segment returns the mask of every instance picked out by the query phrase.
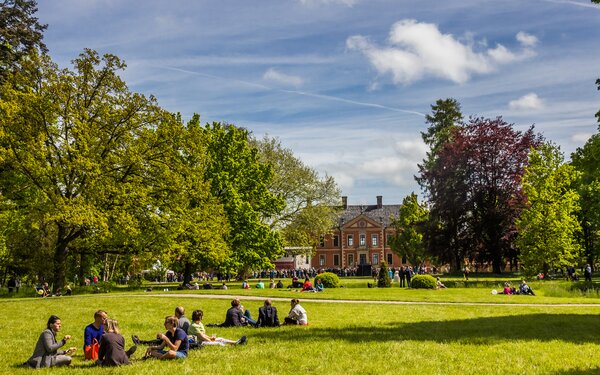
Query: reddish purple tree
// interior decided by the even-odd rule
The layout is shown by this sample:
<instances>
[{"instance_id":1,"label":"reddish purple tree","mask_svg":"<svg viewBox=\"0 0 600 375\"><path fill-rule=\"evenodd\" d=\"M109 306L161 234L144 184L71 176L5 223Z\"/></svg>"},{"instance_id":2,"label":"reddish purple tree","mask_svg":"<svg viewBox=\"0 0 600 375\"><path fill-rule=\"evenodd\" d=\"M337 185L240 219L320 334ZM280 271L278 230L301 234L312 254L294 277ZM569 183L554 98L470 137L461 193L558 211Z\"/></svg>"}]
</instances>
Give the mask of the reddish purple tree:
<instances>
[{"instance_id":1,"label":"reddish purple tree","mask_svg":"<svg viewBox=\"0 0 600 375\"><path fill-rule=\"evenodd\" d=\"M514 244L515 230L514 223L525 203L525 199L520 183L531 147L536 147L542 140L541 136L535 134L532 127L525 132L516 131L513 126L499 117L495 119L471 118L468 123L454 128L450 142L447 142L439 152L437 162L421 176L430 182L429 197L432 221L428 229L430 250L435 254L459 267L465 258L474 259L480 262L492 262L494 273L501 273L506 258L516 257Z\"/></svg>"}]
</instances>

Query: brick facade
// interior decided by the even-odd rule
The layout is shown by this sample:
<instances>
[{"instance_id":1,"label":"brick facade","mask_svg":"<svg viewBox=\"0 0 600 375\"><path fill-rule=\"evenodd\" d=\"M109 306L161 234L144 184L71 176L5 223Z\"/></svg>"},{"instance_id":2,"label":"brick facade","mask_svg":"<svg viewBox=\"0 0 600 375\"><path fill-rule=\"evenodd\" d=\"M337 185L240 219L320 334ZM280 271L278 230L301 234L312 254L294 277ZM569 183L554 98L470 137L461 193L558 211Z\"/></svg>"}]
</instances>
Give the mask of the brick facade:
<instances>
[{"instance_id":1,"label":"brick facade","mask_svg":"<svg viewBox=\"0 0 600 375\"><path fill-rule=\"evenodd\" d=\"M382 261L386 261L390 267L397 267L402 265L402 259L392 252L388 239L395 234L395 230L390 226L392 217L398 216L400 205L383 205L381 196L377 196L377 205L347 205L347 197L342 197L342 212L338 219L338 226L333 229L332 233L326 236L317 248L311 264L316 269L354 268L361 264L379 267Z\"/></svg>"}]
</instances>

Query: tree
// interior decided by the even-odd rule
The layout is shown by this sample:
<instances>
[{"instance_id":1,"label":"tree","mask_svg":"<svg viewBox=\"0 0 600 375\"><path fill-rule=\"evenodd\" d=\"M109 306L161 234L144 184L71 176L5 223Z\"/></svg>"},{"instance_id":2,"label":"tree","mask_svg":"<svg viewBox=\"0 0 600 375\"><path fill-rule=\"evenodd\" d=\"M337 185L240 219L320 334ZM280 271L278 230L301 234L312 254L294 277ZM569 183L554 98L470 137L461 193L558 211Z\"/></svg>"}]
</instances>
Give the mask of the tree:
<instances>
[{"instance_id":1,"label":"tree","mask_svg":"<svg viewBox=\"0 0 600 375\"><path fill-rule=\"evenodd\" d=\"M43 42L43 32L48 26L40 24L34 15L37 11L36 1L32 0L2 0L0 3L0 85L4 80L8 73L20 65L20 61L23 57L36 50L43 53L47 52L46 46Z\"/></svg>"},{"instance_id":2,"label":"tree","mask_svg":"<svg viewBox=\"0 0 600 375\"><path fill-rule=\"evenodd\" d=\"M389 270L386 262L384 260L381 265L378 276L377 286L380 287L390 287L391 285L391 279L389 275Z\"/></svg>"},{"instance_id":3,"label":"tree","mask_svg":"<svg viewBox=\"0 0 600 375\"><path fill-rule=\"evenodd\" d=\"M391 248L398 256L406 258L411 264L416 265L420 264L426 258L426 246L423 235L428 218L428 211L426 205L418 202L417 196L414 192L404 198L397 217L393 218L391 224L395 229L396 233L392 239L391 244Z\"/></svg>"},{"instance_id":4,"label":"tree","mask_svg":"<svg viewBox=\"0 0 600 375\"><path fill-rule=\"evenodd\" d=\"M204 127L207 143L207 152L209 159L204 179L210 182L211 194L221 202L227 216L231 231L227 241L232 252L228 265L229 269L238 271L238 277L242 277L251 267L264 268L272 267L271 261L283 255L283 243L278 231L271 228L269 224L282 212L285 203L283 198L274 194L269 188L274 176L273 168L269 164L261 162L257 149L250 146L248 130L231 125L213 122Z\"/></svg>"},{"instance_id":5,"label":"tree","mask_svg":"<svg viewBox=\"0 0 600 375\"><path fill-rule=\"evenodd\" d=\"M581 174L576 184L577 188L582 204L579 213L580 221L582 228L581 234L582 238L581 240L584 250L585 255L589 264L594 264L598 256L600 256L600 133L593 134L583 147L577 149L571 156L572 164ZM596 115L599 123L600 121L600 110ZM600 79L597 82L600 90Z\"/></svg>"},{"instance_id":6,"label":"tree","mask_svg":"<svg viewBox=\"0 0 600 375\"><path fill-rule=\"evenodd\" d=\"M423 171L422 176L428 183L428 195L430 206L430 222L427 228L426 236L431 253L459 268L465 258L482 262L491 261L495 273L500 273L504 264L504 258L513 252L515 231L514 223L523 205L524 200L520 183L529 149L539 143L539 137L533 133L533 127L524 133L514 131L513 126L500 119L471 118L468 124L453 129L450 140L443 145L438 154L438 159L430 169Z\"/></svg>"},{"instance_id":7,"label":"tree","mask_svg":"<svg viewBox=\"0 0 600 375\"><path fill-rule=\"evenodd\" d=\"M73 62L75 71L61 70L45 56L24 61L28 66L11 74L3 86L0 104L0 149L2 196L23 208L31 223L47 230L46 241L51 249L53 266L52 277L55 287L63 287L67 270L67 257L75 252L96 254L99 250L122 252L146 249L164 249L169 243L169 209L175 206L181 186L177 183L185 176L178 177L170 169L177 170L178 150L174 142L182 130L174 116L159 108L154 98L131 92L116 72L125 68L125 64L114 55L107 54L101 57L94 51L86 50Z\"/></svg>"},{"instance_id":8,"label":"tree","mask_svg":"<svg viewBox=\"0 0 600 375\"><path fill-rule=\"evenodd\" d=\"M283 147L279 139L266 137L259 140L252 138L252 145L258 149L261 161L270 165L273 169L274 175L268 187L271 192L285 201L285 205L280 214L273 217L270 224L271 228L280 230L286 243L291 246L300 248L305 247L315 248L321 238L332 231L338 212L336 204L339 200L339 189L331 176L320 177L315 170L307 166L293 154L292 150Z\"/></svg>"},{"instance_id":9,"label":"tree","mask_svg":"<svg viewBox=\"0 0 600 375\"><path fill-rule=\"evenodd\" d=\"M533 275L541 271L546 274L551 269L572 265L579 255L580 247L576 241L576 234L580 229L576 214L578 207L578 193L570 187L578 177L578 173L573 166L563 163L563 157L558 147L552 144L546 143L531 151L529 158L529 165L523 178L523 188L527 198L528 207L524 209L517 223L518 233L517 244L521 253L520 258L524 269L527 274Z\"/></svg>"}]
</instances>

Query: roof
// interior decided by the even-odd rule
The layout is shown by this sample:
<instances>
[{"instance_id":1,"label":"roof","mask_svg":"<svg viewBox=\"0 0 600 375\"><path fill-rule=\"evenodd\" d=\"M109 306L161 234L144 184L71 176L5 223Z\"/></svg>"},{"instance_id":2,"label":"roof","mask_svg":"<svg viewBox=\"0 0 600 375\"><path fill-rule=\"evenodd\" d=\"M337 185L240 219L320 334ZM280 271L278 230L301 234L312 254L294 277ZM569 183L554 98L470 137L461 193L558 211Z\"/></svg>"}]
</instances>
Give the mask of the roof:
<instances>
[{"instance_id":1,"label":"roof","mask_svg":"<svg viewBox=\"0 0 600 375\"><path fill-rule=\"evenodd\" d=\"M383 205L379 209L377 205L348 205L346 209L341 212L340 216L340 220L343 219L342 225L348 223L358 216L363 215L376 222L384 224L386 226L390 225L392 216L397 217L401 206L399 203L394 205Z\"/></svg>"}]
</instances>

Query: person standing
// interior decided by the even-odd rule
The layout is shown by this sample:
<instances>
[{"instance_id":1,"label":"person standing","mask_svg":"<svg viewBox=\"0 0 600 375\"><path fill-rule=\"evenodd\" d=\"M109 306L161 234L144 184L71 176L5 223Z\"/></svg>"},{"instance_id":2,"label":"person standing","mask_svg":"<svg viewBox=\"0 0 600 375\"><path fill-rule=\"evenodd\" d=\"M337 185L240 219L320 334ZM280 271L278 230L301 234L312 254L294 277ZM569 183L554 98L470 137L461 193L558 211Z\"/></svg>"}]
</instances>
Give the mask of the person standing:
<instances>
[{"instance_id":1,"label":"person standing","mask_svg":"<svg viewBox=\"0 0 600 375\"><path fill-rule=\"evenodd\" d=\"M62 325L59 316L52 315L48 320L46 329L41 334L37 342L32 356L27 360L26 364L32 368L36 368L60 366L67 366L71 364L72 359L69 355L76 351L76 348L72 347L65 351L58 349L66 344L67 341L71 339L71 335L65 335L63 339L57 342L56 335L61 329Z\"/></svg>"},{"instance_id":2,"label":"person standing","mask_svg":"<svg viewBox=\"0 0 600 375\"><path fill-rule=\"evenodd\" d=\"M590 264L587 264L584 270L584 274L585 280L586 281L592 282L592 272ZM18 292L18 289L17 290Z\"/></svg>"}]
</instances>

